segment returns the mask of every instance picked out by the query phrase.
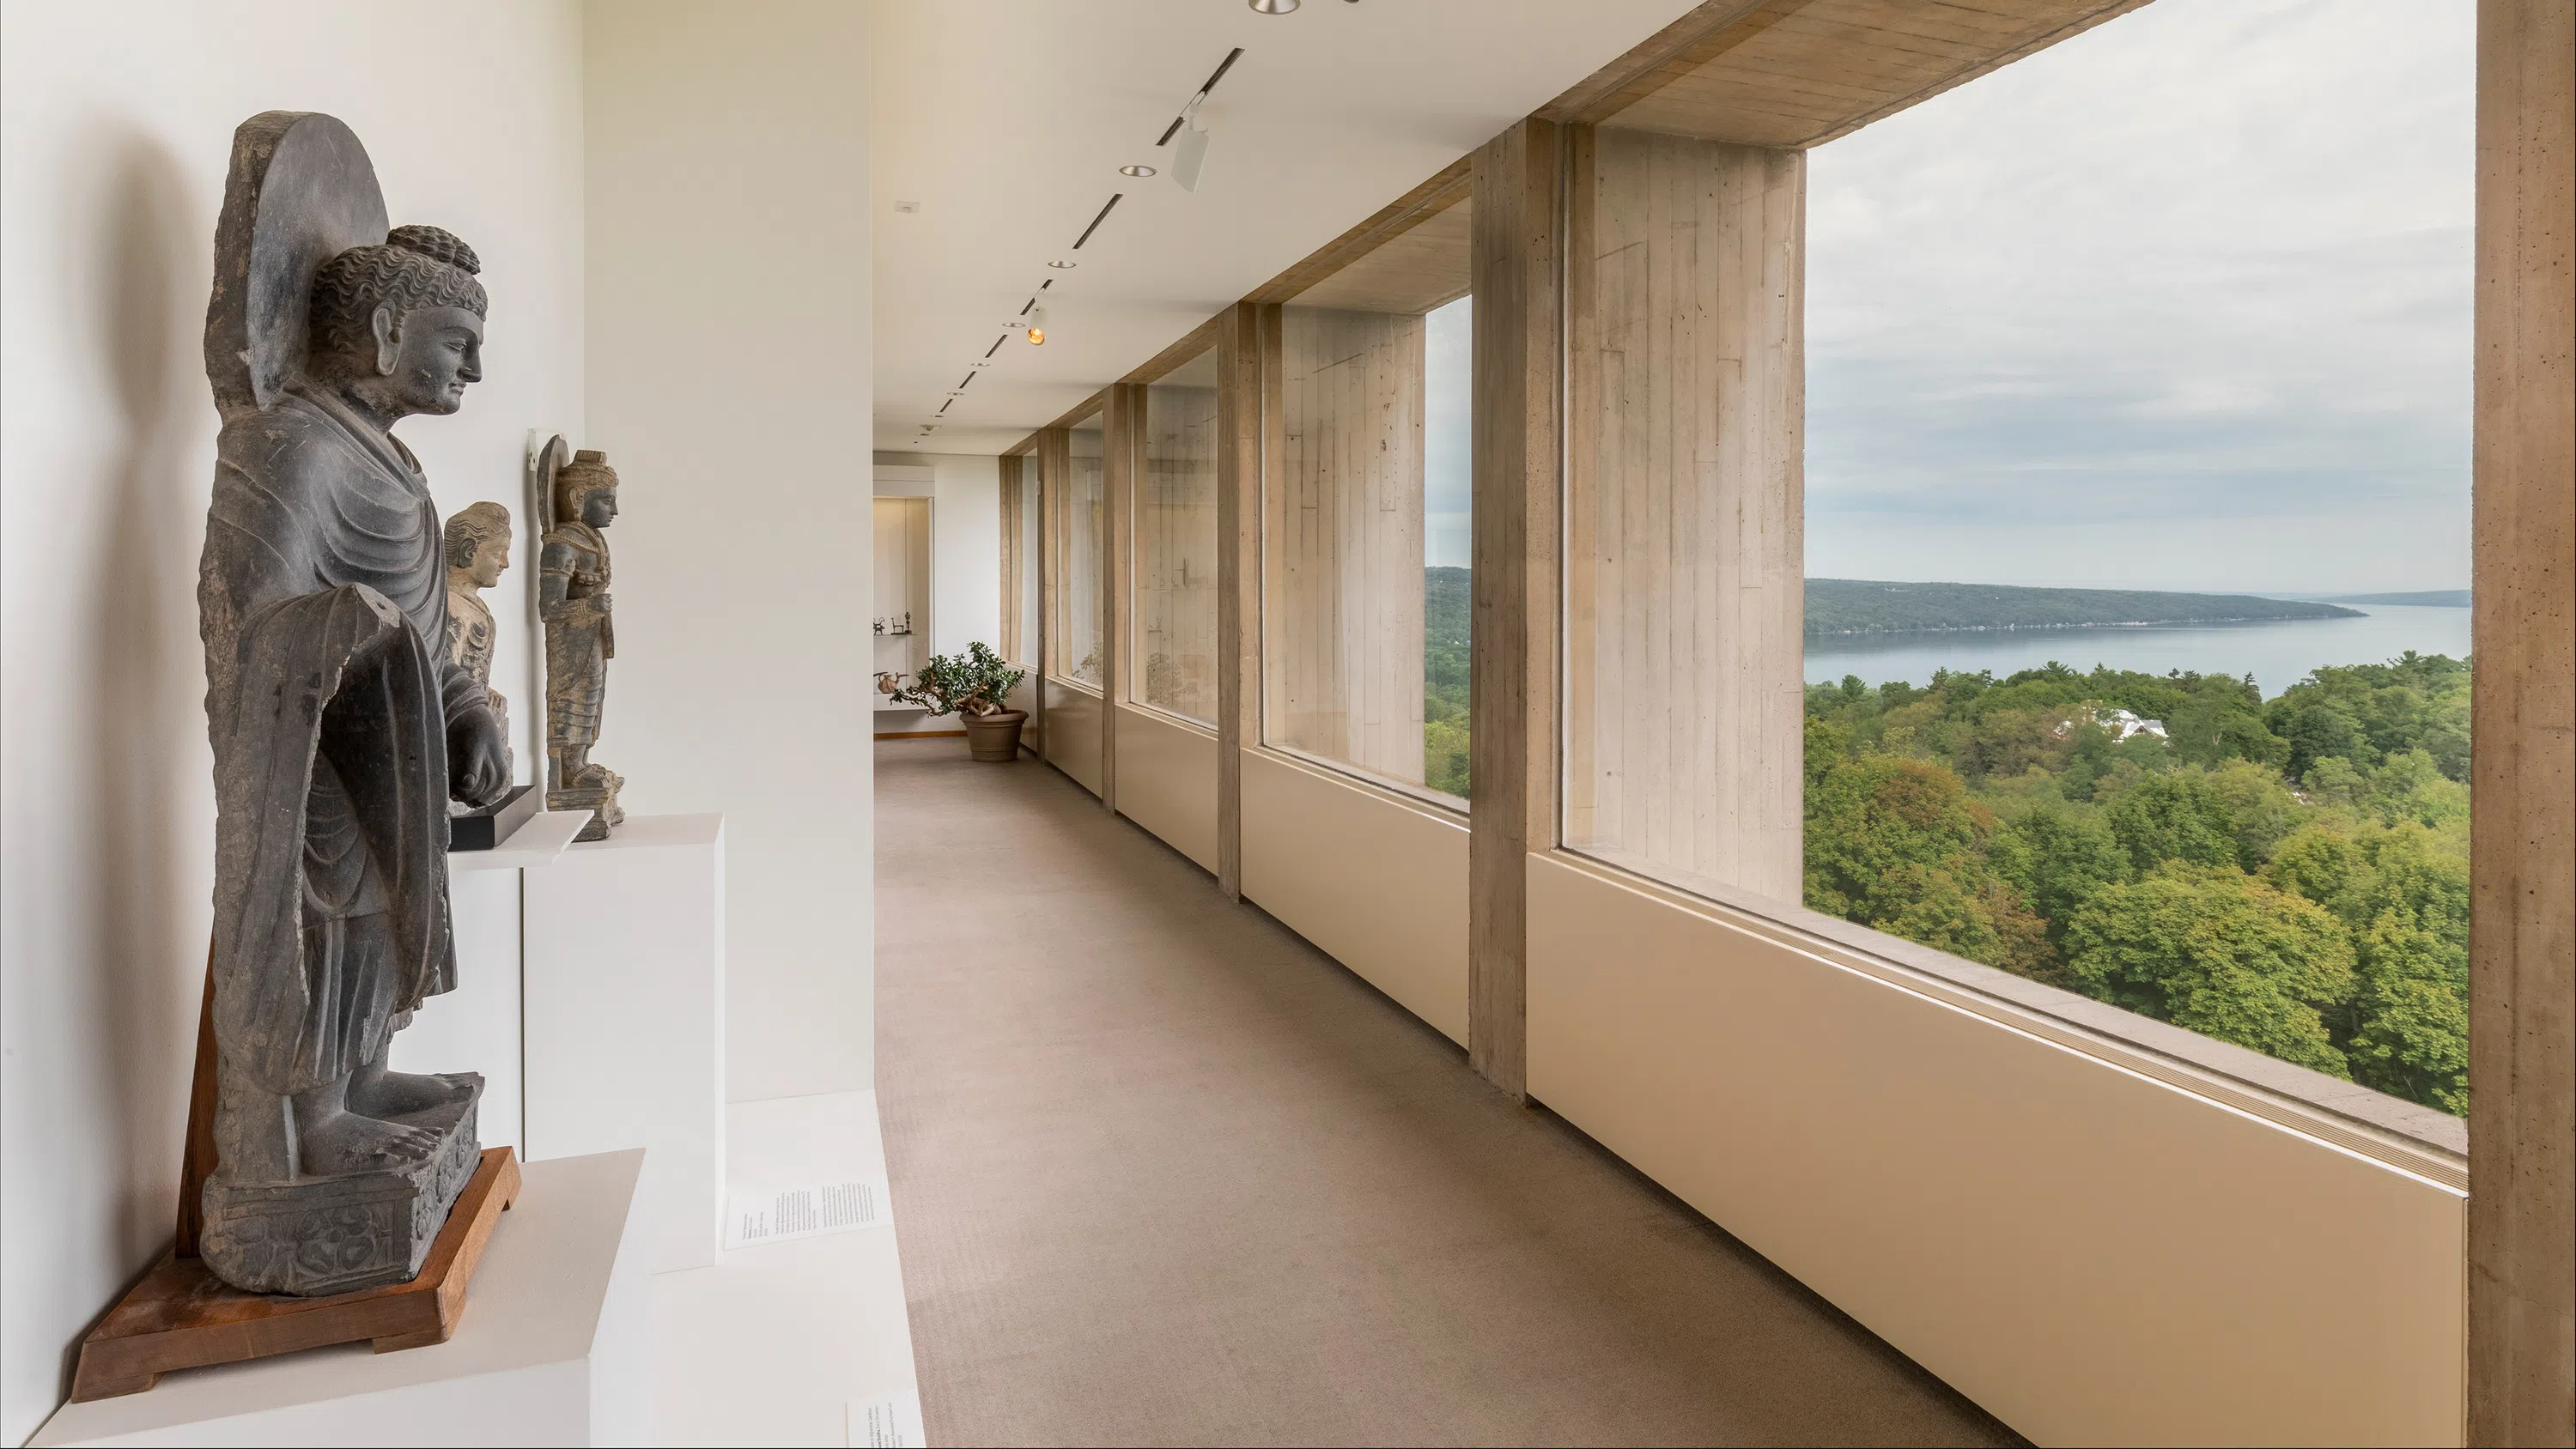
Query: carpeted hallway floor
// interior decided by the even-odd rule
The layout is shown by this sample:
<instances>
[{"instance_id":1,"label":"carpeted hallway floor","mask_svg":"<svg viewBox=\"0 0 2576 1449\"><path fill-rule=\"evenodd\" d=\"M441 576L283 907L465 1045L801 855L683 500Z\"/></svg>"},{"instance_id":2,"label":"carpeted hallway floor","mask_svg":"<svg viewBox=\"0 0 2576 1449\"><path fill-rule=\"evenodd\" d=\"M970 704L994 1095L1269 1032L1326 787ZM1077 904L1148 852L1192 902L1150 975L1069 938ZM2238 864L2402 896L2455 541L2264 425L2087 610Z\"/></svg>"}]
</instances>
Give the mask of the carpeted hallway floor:
<instances>
[{"instance_id":1,"label":"carpeted hallway floor","mask_svg":"<svg viewBox=\"0 0 2576 1449\"><path fill-rule=\"evenodd\" d=\"M971 765L960 739L877 743L878 1082L926 1425L933 1444L1879 1444L2016 1442L2007 1430L1551 1116L1507 1104L1468 1072L1461 1052L1257 909L1223 902L1209 876L1045 765Z\"/></svg>"}]
</instances>

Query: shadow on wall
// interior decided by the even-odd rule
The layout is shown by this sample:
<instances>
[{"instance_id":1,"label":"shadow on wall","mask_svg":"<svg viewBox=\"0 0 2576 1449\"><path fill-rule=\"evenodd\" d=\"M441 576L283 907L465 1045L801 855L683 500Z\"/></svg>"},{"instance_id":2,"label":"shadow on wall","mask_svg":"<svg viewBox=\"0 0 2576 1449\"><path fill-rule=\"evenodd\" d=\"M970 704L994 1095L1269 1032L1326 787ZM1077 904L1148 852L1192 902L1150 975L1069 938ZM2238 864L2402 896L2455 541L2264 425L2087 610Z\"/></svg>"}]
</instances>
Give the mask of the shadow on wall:
<instances>
[{"instance_id":1,"label":"shadow on wall","mask_svg":"<svg viewBox=\"0 0 2576 1449\"><path fill-rule=\"evenodd\" d=\"M99 534L88 698L75 708L87 717L86 803L95 815L90 873L94 959L105 979L69 996L90 1006L93 1021L63 1024L70 1043L104 1045L91 1059L108 1080L64 1083L70 1099L105 1105L116 1196L113 1248L137 1268L168 1243L205 956L203 943L180 935L201 913L181 897L203 874L189 854L210 848L199 823L212 814L194 798L212 794L194 590L211 469L198 330L189 324L210 279L212 217L196 215L176 160L156 142L136 133L111 149L110 181L89 254L101 259L88 317L101 372L120 409L122 450L102 480L112 489Z\"/></svg>"}]
</instances>

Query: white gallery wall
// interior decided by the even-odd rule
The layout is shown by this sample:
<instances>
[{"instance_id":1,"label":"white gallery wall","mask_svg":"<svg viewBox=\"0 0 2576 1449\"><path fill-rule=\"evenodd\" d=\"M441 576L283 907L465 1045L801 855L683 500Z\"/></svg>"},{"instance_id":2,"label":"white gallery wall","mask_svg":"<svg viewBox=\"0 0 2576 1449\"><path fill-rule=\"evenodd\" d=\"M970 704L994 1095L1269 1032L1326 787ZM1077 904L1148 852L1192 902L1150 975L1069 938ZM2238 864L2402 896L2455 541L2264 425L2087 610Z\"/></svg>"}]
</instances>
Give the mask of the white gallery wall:
<instances>
[{"instance_id":1,"label":"white gallery wall","mask_svg":"<svg viewBox=\"0 0 2576 1449\"><path fill-rule=\"evenodd\" d=\"M932 501L932 652L961 654L973 640L998 647L1000 640L1000 458L987 455L877 452L873 461L890 472L876 474L872 492L875 497L926 497ZM952 731L962 727L957 719L905 711L879 715L875 728L882 733ZM927 468L929 481L899 481L892 475Z\"/></svg>"},{"instance_id":2,"label":"white gallery wall","mask_svg":"<svg viewBox=\"0 0 2576 1449\"><path fill-rule=\"evenodd\" d=\"M871 375L867 8L830 0L594 0L586 13L587 447L602 448L621 475L621 516L613 531L618 640L596 760L625 775L628 814L726 813L729 1074L734 1101L870 1087L872 1079L872 793L870 749Z\"/></svg>"},{"instance_id":3,"label":"white gallery wall","mask_svg":"<svg viewBox=\"0 0 2576 1449\"><path fill-rule=\"evenodd\" d=\"M324 110L350 123L373 155L393 220L445 225L478 249L492 303L484 380L454 418L415 417L397 430L423 460L443 513L486 498L521 512L521 456L530 428L582 433L582 14L569 0L450 0L436 9L336 0L0 0L0 666L0 1331L0 1442L21 1443L58 1401L67 1348L128 1278L168 1244L211 912L212 792L194 592L217 425L201 357L214 228L235 125L263 109ZM502 624L497 674L521 725L521 779L529 778L535 714L525 694L524 573L513 572L490 597Z\"/></svg>"}]
</instances>

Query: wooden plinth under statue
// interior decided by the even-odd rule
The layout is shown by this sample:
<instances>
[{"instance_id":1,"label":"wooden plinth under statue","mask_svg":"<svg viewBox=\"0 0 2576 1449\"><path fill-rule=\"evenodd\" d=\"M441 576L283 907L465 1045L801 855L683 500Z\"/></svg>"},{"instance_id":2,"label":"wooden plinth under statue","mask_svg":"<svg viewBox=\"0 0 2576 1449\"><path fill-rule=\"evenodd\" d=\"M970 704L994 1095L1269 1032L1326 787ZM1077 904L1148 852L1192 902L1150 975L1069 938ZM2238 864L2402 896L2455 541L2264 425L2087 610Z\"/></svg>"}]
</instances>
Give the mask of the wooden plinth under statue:
<instances>
[{"instance_id":1,"label":"wooden plinth under statue","mask_svg":"<svg viewBox=\"0 0 2576 1449\"><path fill-rule=\"evenodd\" d=\"M200 1029L174 1244L82 1339L69 1400L85 1402L148 1391L164 1372L250 1360L349 1342L368 1341L381 1353L446 1342L461 1323L469 1284L503 1212L516 1202L522 1173L510 1147L485 1148L416 1275L407 1281L314 1298L250 1293L222 1283L198 1255L203 1184L214 1168L214 1055L211 977Z\"/></svg>"}]
</instances>

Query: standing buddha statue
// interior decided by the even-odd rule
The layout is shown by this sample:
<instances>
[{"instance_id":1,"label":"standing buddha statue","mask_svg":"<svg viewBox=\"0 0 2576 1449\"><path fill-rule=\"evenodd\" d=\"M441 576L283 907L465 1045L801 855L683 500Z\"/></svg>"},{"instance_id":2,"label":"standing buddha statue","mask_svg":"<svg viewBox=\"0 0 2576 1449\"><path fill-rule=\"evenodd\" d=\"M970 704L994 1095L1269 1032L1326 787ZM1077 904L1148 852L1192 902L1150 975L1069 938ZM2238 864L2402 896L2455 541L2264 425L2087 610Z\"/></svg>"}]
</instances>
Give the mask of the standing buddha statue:
<instances>
[{"instance_id":1,"label":"standing buddha statue","mask_svg":"<svg viewBox=\"0 0 2576 1449\"><path fill-rule=\"evenodd\" d=\"M616 518L618 477L599 450L582 450L556 473L553 483L554 526L543 536L539 607L545 630L547 665L547 809L593 811L593 818L575 838L584 841L603 839L625 819L617 799L622 777L587 758L600 733L608 660L614 656L609 550L602 531Z\"/></svg>"},{"instance_id":2,"label":"standing buddha statue","mask_svg":"<svg viewBox=\"0 0 2576 1449\"><path fill-rule=\"evenodd\" d=\"M476 1164L477 1074L405 1074L389 1067L392 1041L426 1000L457 985L447 886L447 801L492 805L511 783L505 740L482 683L448 654L444 539L425 474L392 427L408 417L453 415L479 378L487 298L473 249L435 226L387 227L381 192L359 139L328 115L268 111L238 128L218 229L205 345L209 380L222 417L198 590L216 804L212 952L212 1167L199 1192L198 1253L215 1278L251 1294L328 1295L407 1280L417 1273Z\"/></svg>"}]
</instances>

